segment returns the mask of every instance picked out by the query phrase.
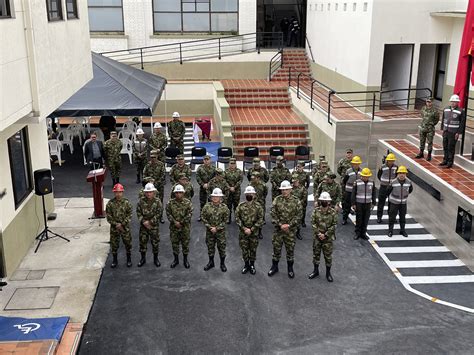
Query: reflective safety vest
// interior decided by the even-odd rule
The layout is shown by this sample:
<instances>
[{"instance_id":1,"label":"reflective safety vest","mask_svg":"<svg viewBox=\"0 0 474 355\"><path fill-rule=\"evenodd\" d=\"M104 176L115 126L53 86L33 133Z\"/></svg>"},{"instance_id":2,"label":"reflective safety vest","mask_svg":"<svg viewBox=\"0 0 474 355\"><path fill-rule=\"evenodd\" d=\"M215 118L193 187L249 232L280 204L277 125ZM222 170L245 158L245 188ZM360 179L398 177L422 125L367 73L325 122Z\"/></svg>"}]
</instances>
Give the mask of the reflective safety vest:
<instances>
[{"instance_id":1,"label":"reflective safety vest","mask_svg":"<svg viewBox=\"0 0 474 355\"><path fill-rule=\"evenodd\" d=\"M357 188L356 199L356 203L360 203L364 204L368 203L372 203L372 194L375 187L373 181L368 181L367 183L363 181L359 178L356 182Z\"/></svg>"},{"instance_id":2,"label":"reflective safety vest","mask_svg":"<svg viewBox=\"0 0 474 355\"><path fill-rule=\"evenodd\" d=\"M463 114L462 110L458 108L454 109L450 107L444 109L443 114L443 128L442 126L443 131L446 131L454 133L458 133L460 128L462 118Z\"/></svg>"},{"instance_id":3,"label":"reflective safety vest","mask_svg":"<svg viewBox=\"0 0 474 355\"><path fill-rule=\"evenodd\" d=\"M396 172L398 167L394 164L390 169L385 163L381 168L382 173L380 179L381 185L388 186L397 176Z\"/></svg>"},{"instance_id":4,"label":"reflective safety vest","mask_svg":"<svg viewBox=\"0 0 474 355\"><path fill-rule=\"evenodd\" d=\"M356 180L360 178L360 174L361 170L360 169L356 171L351 167L346 171L346 175L350 176L349 177L346 183L345 187L345 191L348 192L352 192L354 183Z\"/></svg>"},{"instance_id":5,"label":"reflective safety vest","mask_svg":"<svg viewBox=\"0 0 474 355\"><path fill-rule=\"evenodd\" d=\"M403 183L403 184L397 179L391 183L392 189L392 190L389 196L389 202L395 204L406 204L409 193L410 186L412 185L410 180L409 179L405 179Z\"/></svg>"},{"instance_id":6,"label":"reflective safety vest","mask_svg":"<svg viewBox=\"0 0 474 355\"><path fill-rule=\"evenodd\" d=\"M137 153L142 153L146 152L147 147L147 143L146 139L142 139L144 140L134 140L134 151Z\"/></svg>"}]
</instances>

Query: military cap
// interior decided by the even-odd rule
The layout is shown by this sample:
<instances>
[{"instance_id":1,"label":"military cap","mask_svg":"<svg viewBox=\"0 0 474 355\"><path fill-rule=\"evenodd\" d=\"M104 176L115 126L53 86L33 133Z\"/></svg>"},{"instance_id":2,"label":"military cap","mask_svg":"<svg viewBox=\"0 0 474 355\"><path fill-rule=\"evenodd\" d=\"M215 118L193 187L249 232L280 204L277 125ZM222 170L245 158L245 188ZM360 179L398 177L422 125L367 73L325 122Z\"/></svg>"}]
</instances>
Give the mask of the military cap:
<instances>
[{"instance_id":1,"label":"military cap","mask_svg":"<svg viewBox=\"0 0 474 355\"><path fill-rule=\"evenodd\" d=\"M260 163L260 158L256 157L254 158L253 159L253 163Z\"/></svg>"},{"instance_id":2,"label":"military cap","mask_svg":"<svg viewBox=\"0 0 474 355\"><path fill-rule=\"evenodd\" d=\"M282 156L277 156L276 160L279 161L283 161L284 159L284 157Z\"/></svg>"},{"instance_id":3,"label":"military cap","mask_svg":"<svg viewBox=\"0 0 474 355\"><path fill-rule=\"evenodd\" d=\"M112 131L111 130L110 135L114 134L118 134L117 133L116 131Z\"/></svg>"},{"instance_id":4,"label":"military cap","mask_svg":"<svg viewBox=\"0 0 474 355\"><path fill-rule=\"evenodd\" d=\"M320 161L325 160L325 155L323 154L319 154L319 159Z\"/></svg>"},{"instance_id":5,"label":"military cap","mask_svg":"<svg viewBox=\"0 0 474 355\"><path fill-rule=\"evenodd\" d=\"M320 162L321 166L327 166L328 164L329 163L325 160L323 160Z\"/></svg>"},{"instance_id":6,"label":"military cap","mask_svg":"<svg viewBox=\"0 0 474 355\"><path fill-rule=\"evenodd\" d=\"M178 154L176 158L179 159L184 159L184 155L182 154Z\"/></svg>"},{"instance_id":7,"label":"military cap","mask_svg":"<svg viewBox=\"0 0 474 355\"><path fill-rule=\"evenodd\" d=\"M223 173L223 170L220 168L216 168L215 172L217 173L215 174L219 174L219 175Z\"/></svg>"},{"instance_id":8,"label":"military cap","mask_svg":"<svg viewBox=\"0 0 474 355\"><path fill-rule=\"evenodd\" d=\"M143 181L147 183L151 183L149 182L153 183L154 182L154 178L149 176L145 177L143 177Z\"/></svg>"},{"instance_id":9,"label":"military cap","mask_svg":"<svg viewBox=\"0 0 474 355\"><path fill-rule=\"evenodd\" d=\"M426 102L431 102L432 101L432 97L427 97L426 100Z\"/></svg>"},{"instance_id":10,"label":"military cap","mask_svg":"<svg viewBox=\"0 0 474 355\"><path fill-rule=\"evenodd\" d=\"M291 177L292 182L299 181L298 176L299 175L293 174Z\"/></svg>"},{"instance_id":11,"label":"military cap","mask_svg":"<svg viewBox=\"0 0 474 355\"><path fill-rule=\"evenodd\" d=\"M301 160L300 159L297 163L298 165L305 166L305 161Z\"/></svg>"},{"instance_id":12,"label":"military cap","mask_svg":"<svg viewBox=\"0 0 474 355\"><path fill-rule=\"evenodd\" d=\"M328 174L326 176L331 179L334 179L338 176L336 174L332 173Z\"/></svg>"},{"instance_id":13,"label":"military cap","mask_svg":"<svg viewBox=\"0 0 474 355\"><path fill-rule=\"evenodd\" d=\"M233 157L229 159L229 162L234 162L234 164L237 160L237 159Z\"/></svg>"},{"instance_id":14,"label":"military cap","mask_svg":"<svg viewBox=\"0 0 474 355\"><path fill-rule=\"evenodd\" d=\"M260 177L260 173L257 171L253 171L251 175L251 176Z\"/></svg>"},{"instance_id":15,"label":"military cap","mask_svg":"<svg viewBox=\"0 0 474 355\"><path fill-rule=\"evenodd\" d=\"M180 173L178 176L179 179L184 178L189 179L187 175L184 173Z\"/></svg>"},{"instance_id":16,"label":"military cap","mask_svg":"<svg viewBox=\"0 0 474 355\"><path fill-rule=\"evenodd\" d=\"M346 151L346 153L353 153L353 149L349 148L347 148Z\"/></svg>"},{"instance_id":17,"label":"military cap","mask_svg":"<svg viewBox=\"0 0 474 355\"><path fill-rule=\"evenodd\" d=\"M203 159L210 159L211 158L209 154L206 154Z\"/></svg>"}]
</instances>

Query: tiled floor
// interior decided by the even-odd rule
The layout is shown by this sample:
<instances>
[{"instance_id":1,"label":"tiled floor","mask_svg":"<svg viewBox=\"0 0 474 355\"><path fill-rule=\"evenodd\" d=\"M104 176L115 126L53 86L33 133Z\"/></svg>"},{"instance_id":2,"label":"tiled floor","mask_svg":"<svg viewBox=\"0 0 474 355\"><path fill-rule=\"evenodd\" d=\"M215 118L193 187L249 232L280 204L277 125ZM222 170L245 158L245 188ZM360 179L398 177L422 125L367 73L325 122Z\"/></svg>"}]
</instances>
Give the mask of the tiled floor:
<instances>
[{"instance_id":1,"label":"tiled floor","mask_svg":"<svg viewBox=\"0 0 474 355\"><path fill-rule=\"evenodd\" d=\"M261 108L230 108L230 115L233 125L288 125L303 124L303 122L293 110L286 108L282 109L276 108L271 109Z\"/></svg>"},{"instance_id":2,"label":"tiled floor","mask_svg":"<svg viewBox=\"0 0 474 355\"><path fill-rule=\"evenodd\" d=\"M446 169L437 165L442 161L442 157L434 156L431 162L429 162L423 159L417 160L419 164L432 173L436 175L442 180L446 182L470 198L474 200L474 175L466 170L456 165L455 165L450 169ZM414 157L418 153L418 149L416 146L405 140L387 140L386 142L410 157Z\"/></svg>"},{"instance_id":3,"label":"tiled floor","mask_svg":"<svg viewBox=\"0 0 474 355\"><path fill-rule=\"evenodd\" d=\"M20 354L24 355L43 354L54 355L57 346L57 342L52 340L47 341L39 341L17 342L10 342L0 343L0 354Z\"/></svg>"},{"instance_id":4,"label":"tiled floor","mask_svg":"<svg viewBox=\"0 0 474 355\"><path fill-rule=\"evenodd\" d=\"M288 86L286 82L271 81L260 79L240 79L238 80L222 80L221 82L225 89L255 89L276 88L287 88Z\"/></svg>"}]
</instances>

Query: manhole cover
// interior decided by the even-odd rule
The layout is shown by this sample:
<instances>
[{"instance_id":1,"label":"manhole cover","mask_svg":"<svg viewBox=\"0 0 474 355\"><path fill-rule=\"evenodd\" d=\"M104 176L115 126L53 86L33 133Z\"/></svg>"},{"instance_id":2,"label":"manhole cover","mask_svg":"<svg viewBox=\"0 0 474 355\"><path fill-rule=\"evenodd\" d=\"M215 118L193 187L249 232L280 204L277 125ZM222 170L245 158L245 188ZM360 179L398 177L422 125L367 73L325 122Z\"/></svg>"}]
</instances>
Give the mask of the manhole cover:
<instances>
[{"instance_id":1,"label":"manhole cover","mask_svg":"<svg viewBox=\"0 0 474 355\"><path fill-rule=\"evenodd\" d=\"M10 299L4 310L21 310L44 309L49 309L52 305L59 289L59 287L30 287L26 288L20 288L16 289L14 293Z\"/></svg>"}]
</instances>

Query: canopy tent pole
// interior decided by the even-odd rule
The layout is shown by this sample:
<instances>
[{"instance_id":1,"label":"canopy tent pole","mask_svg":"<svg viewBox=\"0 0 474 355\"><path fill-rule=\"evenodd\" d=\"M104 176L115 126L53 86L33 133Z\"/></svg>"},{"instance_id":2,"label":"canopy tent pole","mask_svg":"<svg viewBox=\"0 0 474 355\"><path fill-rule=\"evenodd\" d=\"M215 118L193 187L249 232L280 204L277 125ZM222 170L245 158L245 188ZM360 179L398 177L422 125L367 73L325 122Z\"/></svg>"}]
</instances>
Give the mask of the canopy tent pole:
<instances>
[{"instance_id":1,"label":"canopy tent pole","mask_svg":"<svg viewBox=\"0 0 474 355\"><path fill-rule=\"evenodd\" d=\"M164 91L165 103L165 127L167 140L168 138L169 140L167 125L168 124L167 119L168 115L167 114L167 100L166 91L167 91L165 87Z\"/></svg>"}]
</instances>

